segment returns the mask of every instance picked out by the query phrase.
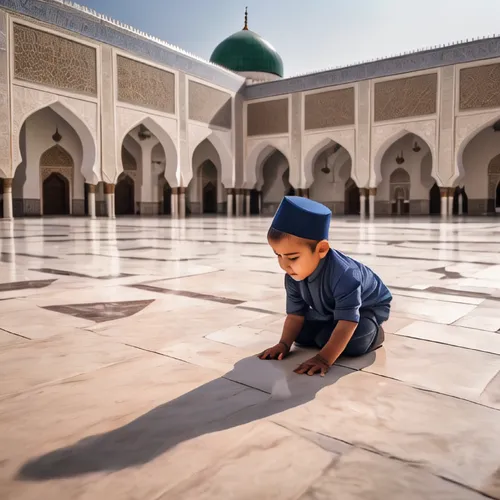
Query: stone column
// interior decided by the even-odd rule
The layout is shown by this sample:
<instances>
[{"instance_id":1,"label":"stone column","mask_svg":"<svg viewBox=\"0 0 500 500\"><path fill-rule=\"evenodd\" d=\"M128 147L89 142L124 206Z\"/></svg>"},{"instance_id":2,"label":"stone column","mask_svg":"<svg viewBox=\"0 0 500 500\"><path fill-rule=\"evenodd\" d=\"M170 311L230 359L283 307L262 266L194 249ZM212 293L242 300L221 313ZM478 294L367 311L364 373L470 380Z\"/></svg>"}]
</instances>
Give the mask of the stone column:
<instances>
[{"instance_id":1,"label":"stone column","mask_svg":"<svg viewBox=\"0 0 500 500\"><path fill-rule=\"evenodd\" d=\"M247 216L250 216L251 214L251 190L247 189L245 191L245 211Z\"/></svg>"},{"instance_id":2,"label":"stone column","mask_svg":"<svg viewBox=\"0 0 500 500\"><path fill-rule=\"evenodd\" d=\"M448 188L448 215L451 216L453 215L453 204L454 198L455 188Z\"/></svg>"},{"instance_id":3,"label":"stone column","mask_svg":"<svg viewBox=\"0 0 500 500\"><path fill-rule=\"evenodd\" d=\"M442 187L440 187L441 201L441 215L442 217L446 217L448 212L448 188Z\"/></svg>"},{"instance_id":4,"label":"stone column","mask_svg":"<svg viewBox=\"0 0 500 500\"><path fill-rule=\"evenodd\" d=\"M238 217L242 215L242 203L243 199L242 198L241 189L237 189L235 190L236 208L236 216Z\"/></svg>"},{"instance_id":5,"label":"stone column","mask_svg":"<svg viewBox=\"0 0 500 500\"><path fill-rule=\"evenodd\" d=\"M115 189L115 185L106 183L104 185L104 190L106 205L106 209L107 217L113 219L115 218L115 201L114 197Z\"/></svg>"},{"instance_id":6,"label":"stone column","mask_svg":"<svg viewBox=\"0 0 500 500\"><path fill-rule=\"evenodd\" d=\"M180 187L179 190L179 209L178 213L180 218L185 218L186 216L186 196L185 198L186 188L184 187Z\"/></svg>"},{"instance_id":7,"label":"stone column","mask_svg":"<svg viewBox=\"0 0 500 500\"><path fill-rule=\"evenodd\" d=\"M233 214L234 192L234 188L228 188L227 191L227 216L232 218Z\"/></svg>"},{"instance_id":8,"label":"stone column","mask_svg":"<svg viewBox=\"0 0 500 500\"><path fill-rule=\"evenodd\" d=\"M363 218L366 216L366 199L367 189L365 188L360 188L359 193L360 191L360 217Z\"/></svg>"},{"instance_id":9,"label":"stone column","mask_svg":"<svg viewBox=\"0 0 500 500\"><path fill-rule=\"evenodd\" d=\"M369 188L369 214L370 218L374 218L375 214L375 199L377 191L377 188Z\"/></svg>"},{"instance_id":10,"label":"stone column","mask_svg":"<svg viewBox=\"0 0 500 500\"><path fill-rule=\"evenodd\" d=\"M179 213L179 188L176 187L171 189L171 218L178 217Z\"/></svg>"},{"instance_id":11,"label":"stone column","mask_svg":"<svg viewBox=\"0 0 500 500\"><path fill-rule=\"evenodd\" d=\"M3 218L9 220L13 218L13 209L12 188L12 184L13 178L3 178Z\"/></svg>"},{"instance_id":12,"label":"stone column","mask_svg":"<svg viewBox=\"0 0 500 500\"><path fill-rule=\"evenodd\" d=\"M87 201L88 207L88 214L91 218L95 218L96 216L96 186L92 184L88 184L88 197Z\"/></svg>"}]
</instances>

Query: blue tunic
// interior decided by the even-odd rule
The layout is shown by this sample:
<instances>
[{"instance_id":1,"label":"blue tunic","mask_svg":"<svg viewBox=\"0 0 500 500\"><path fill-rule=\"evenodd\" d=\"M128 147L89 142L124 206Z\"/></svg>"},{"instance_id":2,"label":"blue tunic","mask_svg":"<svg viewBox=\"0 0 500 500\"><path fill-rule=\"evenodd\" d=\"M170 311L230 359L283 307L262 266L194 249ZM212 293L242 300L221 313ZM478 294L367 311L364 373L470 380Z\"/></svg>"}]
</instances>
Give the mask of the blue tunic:
<instances>
[{"instance_id":1,"label":"blue tunic","mask_svg":"<svg viewBox=\"0 0 500 500\"><path fill-rule=\"evenodd\" d=\"M370 268L338 251L330 249L311 276L302 281L296 281L288 275L285 276L285 286L287 295L286 312L290 314L305 316L307 320L332 322L342 320L360 323L360 312L369 311L375 315L379 325L388 319L392 297L391 293L382 281Z\"/></svg>"}]
</instances>

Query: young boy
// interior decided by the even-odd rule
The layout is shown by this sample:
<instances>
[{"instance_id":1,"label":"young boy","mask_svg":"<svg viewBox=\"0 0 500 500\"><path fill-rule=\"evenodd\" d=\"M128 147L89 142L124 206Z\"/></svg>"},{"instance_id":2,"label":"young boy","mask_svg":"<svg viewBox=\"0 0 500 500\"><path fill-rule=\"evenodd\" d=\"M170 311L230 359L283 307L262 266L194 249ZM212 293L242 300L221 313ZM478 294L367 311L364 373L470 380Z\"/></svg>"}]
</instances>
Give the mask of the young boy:
<instances>
[{"instance_id":1,"label":"young boy","mask_svg":"<svg viewBox=\"0 0 500 500\"><path fill-rule=\"evenodd\" d=\"M319 354L298 366L295 373L312 375L318 373L323 377L341 354L354 357L363 355L380 347L385 339L381 324L389 318L392 295L382 281L371 269L338 251L330 248L328 240L331 211L320 203L302 197L286 196L280 204L267 235L269 243L278 257L279 265L285 272L285 287L287 296L286 309L287 314L280 342L259 355L260 359L282 359L287 356L294 342L298 345L320 348Z\"/></svg>"}]
</instances>

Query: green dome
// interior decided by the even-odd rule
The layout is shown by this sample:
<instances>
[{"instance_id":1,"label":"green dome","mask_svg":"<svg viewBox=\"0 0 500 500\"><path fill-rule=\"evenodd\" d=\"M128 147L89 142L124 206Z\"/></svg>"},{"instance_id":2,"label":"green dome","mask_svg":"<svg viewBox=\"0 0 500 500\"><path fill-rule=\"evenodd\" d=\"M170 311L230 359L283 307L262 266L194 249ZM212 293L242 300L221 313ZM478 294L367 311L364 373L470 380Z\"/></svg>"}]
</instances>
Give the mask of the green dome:
<instances>
[{"instance_id":1,"label":"green dome","mask_svg":"<svg viewBox=\"0 0 500 500\"><path fill-rule=\"evenodd\" d=\"M235 33L224 40L215 48L210 58L210 62L217 64L235 72L259 72L268 73L283 77L283 63L281 57L269 43L257 34L247 29L244 29Z\"/></svg>"}]
</instances>

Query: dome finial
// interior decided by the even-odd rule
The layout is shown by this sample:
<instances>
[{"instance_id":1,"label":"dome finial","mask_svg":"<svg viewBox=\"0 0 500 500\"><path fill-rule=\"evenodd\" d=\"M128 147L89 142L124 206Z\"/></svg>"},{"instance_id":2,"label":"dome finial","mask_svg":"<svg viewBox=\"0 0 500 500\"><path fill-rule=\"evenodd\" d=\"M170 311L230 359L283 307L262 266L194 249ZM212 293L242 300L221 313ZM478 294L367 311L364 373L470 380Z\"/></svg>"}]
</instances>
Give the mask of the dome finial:
<instances>
[{"instance_id":1,"label":"dome finial","mask_svg":"<svg viewBox=\"0 0 500 500\"><path fill-rule=\"evenodd\" d=\"M245 18L244 16L245 21L244 22L244 26L243 30L248 30L248 7L246 7L245 10Z\"/></svg>"}]
</instances>

